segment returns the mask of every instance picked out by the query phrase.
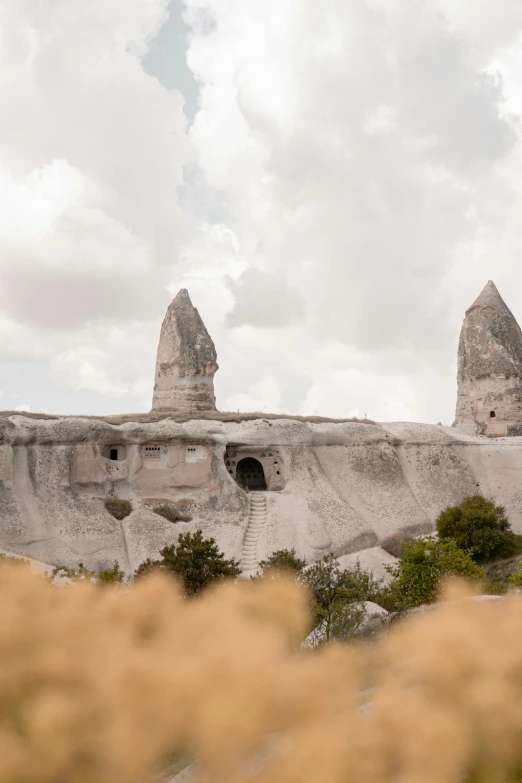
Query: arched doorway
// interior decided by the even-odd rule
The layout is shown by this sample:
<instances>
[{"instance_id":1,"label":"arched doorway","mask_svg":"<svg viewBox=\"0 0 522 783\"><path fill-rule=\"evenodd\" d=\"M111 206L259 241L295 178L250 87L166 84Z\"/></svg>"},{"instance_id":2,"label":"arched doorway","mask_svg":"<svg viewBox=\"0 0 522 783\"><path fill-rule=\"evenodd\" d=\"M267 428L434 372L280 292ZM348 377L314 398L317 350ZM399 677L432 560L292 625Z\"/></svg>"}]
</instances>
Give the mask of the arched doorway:
<instances>
[{"instance_id":1,"label":"arched doorway","mask_svg":"<svg viewBox=\"0 0 522 783\"><path fill-rule=\"evenodd\" d=\"M236 479L239 484L251 490L265 491L267 488L264 472L262 464L256 459L248 457L242 459L237 463L236 474Z\"/></svg>"}]
</instances>

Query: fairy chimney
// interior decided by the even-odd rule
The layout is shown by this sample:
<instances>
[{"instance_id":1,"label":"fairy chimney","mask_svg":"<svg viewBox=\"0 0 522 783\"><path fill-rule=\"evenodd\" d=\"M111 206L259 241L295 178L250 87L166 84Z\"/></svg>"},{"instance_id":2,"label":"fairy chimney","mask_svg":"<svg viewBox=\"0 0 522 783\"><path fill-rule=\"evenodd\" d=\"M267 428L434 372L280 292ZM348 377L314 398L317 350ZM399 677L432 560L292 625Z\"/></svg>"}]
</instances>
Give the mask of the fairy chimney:
<instances>
[{"instance_id":1,"label":"fairy chimney","mask_svg":"<svg viewBox=\"0 0 522 783\"><path fill-rule=\"evenodd\" d=\"M152 411L183 411L194 412L216 410L213 380L214 375L218 368L215 346L197 310L192 304L187 290L182 288L173 300L168 309L162 325L157 357Z\"/></svg>"},{"instance_id":2,"label":"fairy chimney","mask_svg":"<svg viewBox=\"0 0 522 783\"><path fill-rule=\"evenodd\" d=\"M491 437L522 434L522 333L517 321L501 297L493 282L489 281L477 299L466 312L460 336L458 352L458 391L455 422L453 426L469 434L487 435Z\"/></svg>"}]
</instances>

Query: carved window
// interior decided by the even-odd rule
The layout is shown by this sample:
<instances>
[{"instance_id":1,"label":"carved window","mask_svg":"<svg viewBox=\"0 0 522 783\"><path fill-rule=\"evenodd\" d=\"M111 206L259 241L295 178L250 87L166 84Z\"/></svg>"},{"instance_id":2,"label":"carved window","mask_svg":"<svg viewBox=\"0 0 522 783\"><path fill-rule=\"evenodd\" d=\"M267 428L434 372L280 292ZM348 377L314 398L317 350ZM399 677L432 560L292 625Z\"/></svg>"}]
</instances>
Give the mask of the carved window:
<instances>
[{"instance_id":1,"label":"carved window","mask_svg":"<svg viewBox=\"0 0 522 783\"><path fill-rule=\"evenodd\" d=\"M102 447L102 456L106 459L110 461L124 461L127 456L127 450L125 445L119 444L114 445L110 445Z\"/></svg>"},{"instance_id":2,"label":"carved window","mask_svg":"<svg viewBox=\"0 0 522 783\"><path fill-rule=\"evenodd\" d=\"M144 456L150 459L160 459L162 452L161 446L144 446Z\"/></svg>"},{"instance_id":3,"label":"carved window","mask_svg":"<svg viewBox=\"0 0 522 783\"><path fill-rule=\"evenodd\" d=\"M496 415L495 411L490 411L490 418L495 418L496 416Z\"/></svg>"},{"instance_id":4,"label":"carved window","mask_svg":"<svg viewBox=\"0 0 522 783\"><path fill-rule=\"evenodd\" d=\"M207 460L207 453L206 448L202 445L196 445L192 446L186 446L184 459L186 463L194 463L203 460Z\"/></svg>"}]
</instances>

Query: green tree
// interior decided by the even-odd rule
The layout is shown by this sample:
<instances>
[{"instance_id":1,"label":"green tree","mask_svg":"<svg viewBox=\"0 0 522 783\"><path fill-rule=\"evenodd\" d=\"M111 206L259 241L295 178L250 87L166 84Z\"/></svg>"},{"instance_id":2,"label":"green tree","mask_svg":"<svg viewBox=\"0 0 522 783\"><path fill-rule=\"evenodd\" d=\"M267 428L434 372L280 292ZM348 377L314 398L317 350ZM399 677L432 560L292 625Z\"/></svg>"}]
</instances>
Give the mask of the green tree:
<instances>
[{"instance_id":1,"label":"green tree","mask_svg":"<svg viewBox=\"0 0 522 783\"><path fill-rule=\"evenodd\" d=\"M286 549L275 551L265 560L259 561L259 566L262 570L263 576L267 570L275 569L290 572L296 575L301 575L307 564L306 560L302 559L297 556L294 547L290 550Z\"/></svg>"},{"instance_id":2,"label":"green tree","mask_svg":"<svg viewBox=\"0 0 522 783\"><path fill-rule=\"evenodd\" d=\"M209 586L225 579L239 576L241 572L240 563L232 559L226 559L223 553L219 549L214 538L204 538L201 529L193 533L188 532L180 535L176 544L164 547L161 551L161 560L155 561L149 559L140 565L135 573L135 578L139 578L152 571L157 569L175 574L181 579L186 595L194 595Z\"/></svg>"},{"instance_id":3,"label":"green tree","mask_svg":"<svg viewBox=\"0 0 522 783\"><path fill-rule=\"evenodd\" d=\"M381 588L381 583L375 580L372 574L362 569L358 561L354 569L342 569L334 556L330 554L310 567L303 573L303 579L310 589L311 595L311 606L314 630L312 634L316 643L328 642L332 639L341 639L349 637L359 630L364 620L366 613L364 605L365 601L373 600Z\"/></svg>"},{"instance_id":4,"label":"green tree","mask_svg":"<svg viewBox=\"0 0 522 783\"><path fill-rule=\"evenodd\" d=\"M448 508L441 513L437 520L437 529L440 540L454 540L460 549L469 551L473 559L478 562L499 557L507 557L515 553L519 547L519 540L511 528L503 507L495 504L478 495L466 498L460 505Z\"/></svg>"},{"instance_id":5,"label":"green tree","mask_svg":"<svg viewBox=\"0 0 522 783\"><path fill-rule=\"evenodd\" d=\"M485 573L472 559L469 553L459 548L454 540L438 541L432 537L418 539L406 544L401 558L397 564L385 566L386 570L395 578L388 588L388 604L385 608L400 612L426 604L433 603L436 599L441 580L449 576L458 576L473 580L485 579Z\"/></svg>"}]
</instances>

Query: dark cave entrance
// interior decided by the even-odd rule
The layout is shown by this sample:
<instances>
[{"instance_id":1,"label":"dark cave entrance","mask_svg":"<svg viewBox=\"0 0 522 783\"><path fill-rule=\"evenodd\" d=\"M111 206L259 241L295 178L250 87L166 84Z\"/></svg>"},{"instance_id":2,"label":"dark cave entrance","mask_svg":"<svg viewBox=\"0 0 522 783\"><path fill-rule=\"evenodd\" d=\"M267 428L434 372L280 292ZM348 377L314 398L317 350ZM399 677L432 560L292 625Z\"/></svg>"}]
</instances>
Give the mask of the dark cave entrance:
<instances>
[{"instance_id":1,"label":"dark cave entrance","mask_svg":"<svg viewBox=\"0 0 522 783\"><path fill-rule=\"evenodd\" d=\"M236 472L236 479L238 483L249 490L266 491L267 489L263 466L257 459L249 457L240 460L237 465Z\"/></svg>"}]
</instances>

